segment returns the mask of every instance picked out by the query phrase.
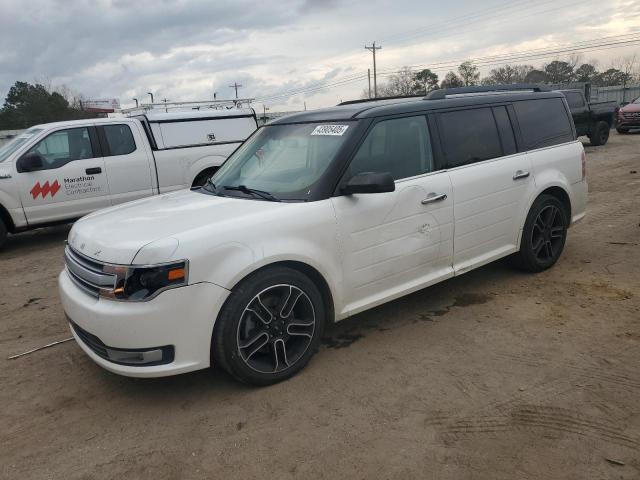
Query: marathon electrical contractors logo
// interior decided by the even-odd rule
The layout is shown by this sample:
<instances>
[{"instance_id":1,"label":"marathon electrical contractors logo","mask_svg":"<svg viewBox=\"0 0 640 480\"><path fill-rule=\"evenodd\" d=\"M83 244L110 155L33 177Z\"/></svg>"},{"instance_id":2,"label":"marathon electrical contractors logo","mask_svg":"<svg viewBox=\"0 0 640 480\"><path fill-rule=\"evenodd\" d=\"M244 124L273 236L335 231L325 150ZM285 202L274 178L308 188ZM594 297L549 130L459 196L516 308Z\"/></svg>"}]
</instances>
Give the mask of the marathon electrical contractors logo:
<instances>
[{"instance_id":1,"label":"marathon electrical contractors logo","mask_svg":"<svg viewBox=\"0 0 640 480\"><path fill-rule=\"evenodd\" d=\"M43 200L49 193L53 198L61 188L59 183L57 180L51 184L47 180L42 186L39 181L33 187L30 192L33 198L33 199L37 199L38 195L42 195Z\"/></svg>"},{"instance_id":2,"label":"marathon electrical contractors logo","mask_svg":"<svg viewBox=\"0 0 640 480\"><path fill-rule=\"evenodd\" d=\"M63 181L65 195L70 196L78 196L97 193L101 191L101 186L95 183L95 176L79 176L81 177L69 178L64 178ZM43 184L37 182L31 190L30 192L34 200L41 195L44 200L49 194L52 199L58 192L62 188L57 179L51 184L48 180Z\"/></svg>"}]
</instances>

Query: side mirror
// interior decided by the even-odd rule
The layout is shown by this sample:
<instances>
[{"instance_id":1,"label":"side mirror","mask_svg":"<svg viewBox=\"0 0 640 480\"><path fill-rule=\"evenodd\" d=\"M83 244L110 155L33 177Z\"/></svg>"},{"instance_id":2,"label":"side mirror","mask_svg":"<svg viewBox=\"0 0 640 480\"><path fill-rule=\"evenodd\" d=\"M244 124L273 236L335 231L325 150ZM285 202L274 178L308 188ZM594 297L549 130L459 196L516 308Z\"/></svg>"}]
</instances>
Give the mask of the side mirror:
<instances>
[{"instance_id":1,"label":"side mirror","mask_svg":"<svg viewBox=\"0 0 640 480\"><path fill-rule=\"evenodd\" d=\"M394 180L390 173L386 172L382 173L372 172L363 172L354 176L342 187L341 191L347 195L360 193L365 194L391 192L395 191L395 185Z\"/></svg>"},{"instance_id":2,"label":"side mirror","mask_svg":"<svg viewBox=\"0 0 640 480\"><path fill-rule=\"evenodd\" d=\"M31 152L32 153L28 153L19 159L17 167L19 172L31 172L40 170L44 168L44 162L42 157L40 154Z\"/></svg>"}]
</instances>

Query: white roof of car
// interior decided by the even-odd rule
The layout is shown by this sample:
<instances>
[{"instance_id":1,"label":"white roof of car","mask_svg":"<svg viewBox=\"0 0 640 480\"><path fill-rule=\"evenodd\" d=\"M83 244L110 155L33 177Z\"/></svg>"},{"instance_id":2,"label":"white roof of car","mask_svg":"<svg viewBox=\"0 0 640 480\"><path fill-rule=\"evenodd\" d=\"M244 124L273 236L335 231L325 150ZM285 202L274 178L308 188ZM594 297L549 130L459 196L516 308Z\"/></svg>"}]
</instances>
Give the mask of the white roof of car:
<instances>
[{"instance_id":1,"label":"white roof of car","mask_svg":"<svg viewBox=\"0 0 640 480\"><path fill-rule=\"evenodd\" d=\"M145 115L149 121L176 120L207 118L256 115L253 109L240 109L234 108L230 109L218 110L214 109L173 112L166 113L164 112L150 112ZM136 119L129 117L119 117L115 118L91 118L79 120L72 120L35 125L30 128L53 129L63 127L70 127L106 123L119 123L135 121Z\"/></svg>"}]
</instances>

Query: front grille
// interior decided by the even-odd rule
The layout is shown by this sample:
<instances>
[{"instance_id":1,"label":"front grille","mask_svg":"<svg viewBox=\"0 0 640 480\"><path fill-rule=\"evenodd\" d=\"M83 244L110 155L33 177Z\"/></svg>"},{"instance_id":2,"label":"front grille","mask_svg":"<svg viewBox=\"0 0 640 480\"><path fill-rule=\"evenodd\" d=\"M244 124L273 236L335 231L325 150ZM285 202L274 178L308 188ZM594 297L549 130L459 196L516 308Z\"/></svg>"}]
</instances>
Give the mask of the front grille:
<instances>
[{"instance_id":1,"label":"front grille","mask_svg":"<svg viewBox=\"0 0 640 480\"><path fill-rule=\"evenodd\" d=\"M640 119L640 112L623 112L623 117L626 119Z\"/></svg>"},{"instance_id":2,"label":"front grille","mask_svg":"<svg viewBox=\"0 0 640 480\"><path fill-rule=\"evenodd\" d=\"M66 269L71 279L78 287L91 296L98 297L101 291L111 292L115 287L116 275L107 273L104 273L104 264L88 258L80 254L68 246L65 249L65 263Z\"/></svg>"},{"instance_id":3,"label":"front grille","mask_svg":"<svg viewBox=\"0 0 640 480\"><path fill-rule=\"evenodd\" d=\"M131 366L151 366L167 364L173 362L175 357L175 347L171 345L147 349L124 349L107 346L96 336L88 332L80 327L72 321L68 319L74 332L83 343L98 356L115 364ZM141 354L158 350L158 355L157 360L141 362L139 361L120 361L113 358L123 357L117 353L133 354L137 353Z\"/></svg>"}]
</instances>

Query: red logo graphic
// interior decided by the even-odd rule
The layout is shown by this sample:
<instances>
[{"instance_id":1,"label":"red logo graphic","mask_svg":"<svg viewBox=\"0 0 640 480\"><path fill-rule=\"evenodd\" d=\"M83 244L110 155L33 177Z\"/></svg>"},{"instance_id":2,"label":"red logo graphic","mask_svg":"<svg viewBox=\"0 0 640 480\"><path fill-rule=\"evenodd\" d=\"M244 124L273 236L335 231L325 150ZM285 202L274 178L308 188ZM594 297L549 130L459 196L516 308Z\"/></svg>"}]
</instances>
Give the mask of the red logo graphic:
<instances>
[{"instance_id":1,"label":"red logo graphic","mask_svg":"<svg viewBox=\"0 0 640 480\"><path fill-rule=\"evenodd\" d=\"M49 181L47 181L41 186L40 182L37 182L30 192L34 200L41 194L43 199L49 194L54 197L61 187L57 180L56 180L50 185Z\"/></svg>"}]
</instances>

